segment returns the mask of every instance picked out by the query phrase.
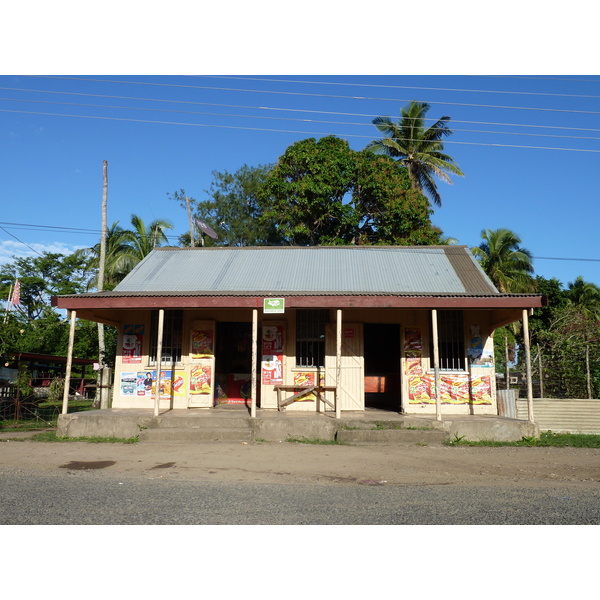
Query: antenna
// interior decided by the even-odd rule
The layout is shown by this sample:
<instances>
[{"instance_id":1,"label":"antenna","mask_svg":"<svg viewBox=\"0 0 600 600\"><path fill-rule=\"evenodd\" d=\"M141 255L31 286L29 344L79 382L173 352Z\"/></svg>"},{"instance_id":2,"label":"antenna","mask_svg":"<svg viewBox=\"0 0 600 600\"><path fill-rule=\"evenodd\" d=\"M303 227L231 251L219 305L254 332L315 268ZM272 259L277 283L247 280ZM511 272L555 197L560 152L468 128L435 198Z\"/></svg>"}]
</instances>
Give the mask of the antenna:
<instances>
[{"instance_id":1,"label":"antenna","mask_svg":"<svg viewBox=\"0 0 600 600\"><path fill-rule=\"evenodd\" d=\"M218 236L214 230L206 223L197 218L195 220L196 227L200 230L201 234L201 245L204 246L204 236L205 234L214 239L218 239Z\"/></svg>"}]
</instances>

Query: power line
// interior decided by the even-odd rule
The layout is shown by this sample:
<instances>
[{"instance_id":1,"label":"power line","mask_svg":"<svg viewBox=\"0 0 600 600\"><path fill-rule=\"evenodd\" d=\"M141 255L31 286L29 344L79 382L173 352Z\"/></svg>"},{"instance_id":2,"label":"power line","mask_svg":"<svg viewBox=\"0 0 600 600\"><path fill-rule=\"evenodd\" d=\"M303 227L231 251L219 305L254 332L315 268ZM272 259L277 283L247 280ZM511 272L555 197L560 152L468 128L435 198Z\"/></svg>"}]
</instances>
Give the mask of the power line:
<instances>
[{"instance_id":1,"label":"power line","mask_svg":"<svg viewBox=\"0 0 600 600\"><path fill-rule=\"evenodd\" d=\"M410 102L412 99L406 99L359 96L347 96L331 94L323 94L304 92L296 92L280 90L261 90L241 88L230 88L214 86L191 86L179 84L169 84L150 82L108 80L89 78L63 77L54 77L58 79L68 79L95 82L151 86L160 86L178 88L185 88L218 91L281 95L290 96L301 96L323 98L378 101L397 102ZM516 106L492 105L469 103L461 103L445 101L431 101L427 100L428 104L472 107L552 112L580 114L600 114L600 111L591 111L567 109Z\"/></svg>"},{"instance_id":2,"label":"power line","mask_svg":"<svg viewBox=\"0 0 600 600\"><path fill-rule=\"evenodd\" d=\"M14 113L19 114L31 114L43 116L52 116L78 118L84 118L98 120L107 120L125 122L168 125L174 125L194 127L203 127L277 133L287 133L305 135L314 135L323 136L336 134L325 132L290 130L270 128L247 127L228 125L223 125L200 123L191 123L167 121L161 121L141 119L131 119L115 117L40 112L36 111L21 111L6 109L0 109L0 112ZM443 143L459 145L464 145L496 147L530 149L541 150L554 150L589 153L600 153L600 150L574 148L570 148L509 144L474 142L468 142L453 140L447 140ZM367 139L372 139L374 135L343 134L344 137L349 137Z\"/></svg>"},{"instance_id":3,"label":"power line","mask_svg":"<svg viewBox=\"0 0 600 600\"><path fill-rule=\"evenodd\" d=\"M342 125L347 126L372 127L372 123L322 120L285 117L223 113L199 111L187 111L171 109L106 105L83 103L73 103L42 100L0 98L0 100L38 104L50 104L62 106L69 106L123 110L150 112L161 112L179 114L211 116L233 118L241 118L298 122L329 125ZM475 133L498 135L510 135L536 137L545 137L565 139L600 140L600 137L583 136L561 135L538 133L482 130L459 128L452 127L452 132ZM600 129L586 129L585 131L600 131ZM493 125L506 125L501 123L489 123ZM546 126L529 126L543 128ZM467 122L473 125L477 122ZM559 128L563 130L572 128ZM465 121L455 121L459 123Z\"/></svg>"},{"instance_id":4,"label":"power line","mask_svg":"<svg viewBox=\"0 0 600 600\"><path fill-rule=\"evenodd\" d=\"M100 235L102 230L79 228L30 224L26 223L0 222L0 228L26 246L27 244L23 242L7 231L5 227L22 229L45 230L55 232L62 232L67 231L73 233L88 233ZM555 260L566 261L589 262L600 262L600 258L555 257L535 256L531 256L535 260ZM181 236L175 235L168 235L163 231L168 239L177 239ZM423 246L422 250L427 251L429 247ZM413 248L413 250L418 252L420 249ZM39 253L29 246L30 249L39 254Z\"/></svg>"},{"instance_id":5,"label":"power line","mask_svg":"<svg viewBox=\"0 0 600 600\"><path fill-rule=\"evenodd\" d=\"M231 108L251 110L291 112L332 115L365 117L372 118L379 116L379 114L357 113L334 111L328 111L278 107L241 105L237 104L215 103L186 100L164 99L129 96L124 96L65 91L4 87L0 86L2 90L36 93L78 96L147 102L208 106L214 106L224 108ZM598 132L600 129L546 125L521 124L483 121L475 121L452 119L452 123L457 123L504 126L511 127L525 127ZM17 101L37 103L48 103L52 101L2 98L9 101ZM114 108L131 108L126 107L99 105L92 105L80 104L83 106ZM74 105L78 106L79 104L54 102L57 104ZM425 119L433 122L438 119ZM139 108L139 110L149 110L146 108ZM186 112L184 111L176 111L172 112Z\"/></svg>"}]
</instances>

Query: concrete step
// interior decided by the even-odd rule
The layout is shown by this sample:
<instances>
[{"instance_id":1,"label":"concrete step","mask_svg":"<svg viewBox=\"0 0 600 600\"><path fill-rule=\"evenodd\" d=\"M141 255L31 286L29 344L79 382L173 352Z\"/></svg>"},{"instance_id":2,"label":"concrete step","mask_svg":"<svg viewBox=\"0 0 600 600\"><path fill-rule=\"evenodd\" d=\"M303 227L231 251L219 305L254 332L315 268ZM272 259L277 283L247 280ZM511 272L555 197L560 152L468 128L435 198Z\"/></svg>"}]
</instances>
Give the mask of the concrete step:
<instances>
[{"instance_id":1,"label":"concrete step","mask_svg":"<svg viewBox=\"0 0 600 600\"><path fill-rule=\"evenodd\" d=\"M139 435L140 442L162 442L171 441L194 442L247 442L252 441L252 429L245 427L240 428L234 427L223 428L217 429L213 428L183 427L166 427L150 428L142 430Z\"/></svg>"},{"instance_id":2,"label":"concrete step","mask_svg":"<svg viewBox=\"0 0 600 600\"><path fill-rule=\"evenodd\" d=\"M153 427L163 429L173 428L176 429L225 429L229 428L238 429L252 429L251 418L245 415L220 416L207 414L206 416L164 416L156 417Z\"/></svg>"},{"instance_id":3,"label":"concrete step","mask_svg":"<svg viewBox=\"0 0 600 600\"><path fill-rule=\"evenodd\" d=\"M342 429L337 432L336 438L340 443L357 444L383 444L392 445L411 444L426 445L435 444L439 445L444 443L448 436L446 432L439 430L388 429Z\"/></svg>"}]
</instances>

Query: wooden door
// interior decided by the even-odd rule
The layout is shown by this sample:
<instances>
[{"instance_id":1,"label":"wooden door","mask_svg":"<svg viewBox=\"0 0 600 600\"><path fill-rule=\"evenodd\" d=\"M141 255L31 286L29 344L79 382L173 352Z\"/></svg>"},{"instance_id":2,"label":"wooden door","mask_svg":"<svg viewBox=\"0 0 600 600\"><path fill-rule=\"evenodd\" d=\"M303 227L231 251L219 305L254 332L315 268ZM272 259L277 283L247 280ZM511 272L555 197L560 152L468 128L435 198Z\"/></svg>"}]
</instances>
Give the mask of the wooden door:
<instances>
[{"instance_id":1,"label":"wooden door","mask_svg":"<svg viewBox=\"0 0 600 600\"><path fill-rule=\"evenodd\" d=\"M189 386L188 391L188 407L213 407L215 395L215 351L216 323L212 321L195 321L192 325L190 344L188 375Z\"/></svg>"},{"instance_id":2,"label":"wooden door","mask_svg":"<svg viewBox=\"0 0 600 600\"><path fill-rule=\"evenodd\" d=\"M363 324L350 324L342 323L342 330L340 387L338 391L338 399L342 411L358 410L363 411L365 407L364 394ZM336 324L328 324L326 330L326 385L335 385L337 380ZM333 395L328 395L328 400L333 401Z\"/></svg>"}]
</instances>

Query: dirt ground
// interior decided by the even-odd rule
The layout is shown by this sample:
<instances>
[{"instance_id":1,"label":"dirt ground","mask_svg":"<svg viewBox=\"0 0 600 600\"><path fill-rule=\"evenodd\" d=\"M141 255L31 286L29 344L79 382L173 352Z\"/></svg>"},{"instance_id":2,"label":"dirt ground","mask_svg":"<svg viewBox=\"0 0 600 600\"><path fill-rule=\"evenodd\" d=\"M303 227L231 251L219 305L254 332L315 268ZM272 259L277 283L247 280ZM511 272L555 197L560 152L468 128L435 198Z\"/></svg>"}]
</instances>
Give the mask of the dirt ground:
<instances>
[{"instance_id":1,"label":"dirt ground","mask_svg":"<svg viewBox=\"0 0 600 600\"><path fill-rule=\"evenodd\" d=\"M63 476L67 471L85 470L121 478L168 479L196 481L290 483L386 485L445 484L501 485L506 486L577 484L597 486L600 481L600 449L568 448L462 447L404 445L384 446L309 445L290 443L182 443L94 444L81 442L49 443L9 440L4 433L0 438L0 469L41 471Z\"/></svg>"}]
</instances>

